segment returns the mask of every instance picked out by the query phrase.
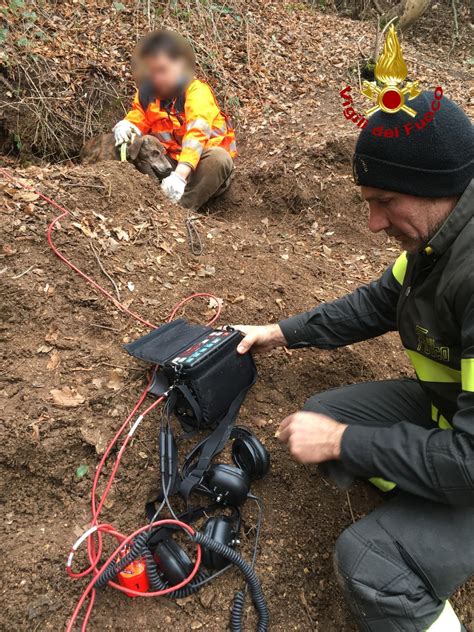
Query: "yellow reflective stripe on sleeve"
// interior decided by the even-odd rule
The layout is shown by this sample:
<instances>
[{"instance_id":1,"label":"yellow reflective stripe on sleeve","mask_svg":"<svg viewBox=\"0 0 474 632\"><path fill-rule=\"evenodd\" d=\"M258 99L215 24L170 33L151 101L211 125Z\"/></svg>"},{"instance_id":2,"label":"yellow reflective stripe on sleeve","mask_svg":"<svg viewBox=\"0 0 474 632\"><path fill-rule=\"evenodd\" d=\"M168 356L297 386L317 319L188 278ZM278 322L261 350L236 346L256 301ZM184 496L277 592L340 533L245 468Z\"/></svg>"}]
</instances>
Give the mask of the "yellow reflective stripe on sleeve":
<instances>
[{"instance_id":1,"label":"yellow reflective stripe on sleeve","mask_svg":"<svg viewBox=\"0 0 474 632\"><path fill-rule=\"evenodd\" d=\"M452 368L435 361L413 350L405 349L419 379L426 382L453 383L461 383L461 371Z\"/></svg>"},{"instance_id":2,"label":"yellow reflective stripe on sleeve","mask_svg":"<svg viewBox=\"0 0 474 632\"><path fill-rule=\"evenodd\" d=\"M439 414L438 408L433 404L431 404L431 412L432 420L438 425L440 429L452 429L453 427L447 419L441 414Z\"/></svg>"},{"instance_id":3,"label":"yellow reflective stripe on sleeve","mask_svg":"<svg viewBox=\"0 0 474 632\"><path fill-rule=\"evenodd\" d=\"M392 273L395 278L400 285L402 285L405 277L407 266L408 261L407 260L407 255L405 250L397 259L393 265L392 269Z\"/></svg>"},{"instance_id":4,"label":"yellow reflective stripe on sleeve","mask_svg":"<svg viewBox=\"0 0 474 632\"><path fill-rule=\"evenodd\" d=\"M198 118L194 120L187 123L186 128L187 131L194 129L202 131L205 135L209 136L211 131L211 127L208 121L202 118Z\"/></svg>"},{"instance_id":5,"label":"yellow reflective stripe on sleeve","mask_svg":"<svg viewBox=\"0 0 474 632\"><path fill-rule=\"evenodd\" d=\"M444 430L448 429L452 429L453 427L446 418L442 415L441 414L438 421L438 425L440 429L444 429Z\"/></svg>"},{"instance_id":6,"label":"yellow reflective stripe on sleeve","mask_svg":"<svg viewBox=\"0 0 474 632\"><path fill-rule=\"evenodd\" d=\"M469 358L465 359L461 359L461 366L462 386L462 390L467 391L474 392L474 358Z\"/></svg>"},{"instance_id":7,"label":"yellow reflective stripe on sleeve","mask_svg":"<svg viewBox=\"0 0 474 632\"><path fill-rule=\"evenodd\" d=\"M396 483L388 481L382 478L374 477L368 479L371 483L379 489L384 492L386 492L390 491L396 487Z\"/></svg>"},{"instance_id":8,"label":"yellow reflective stripe on sleeve","mask_svg":"<svg viewBox=\"0 0 474 632\"><path fill-rule=\"evenodd\" d=\"M444 607L439 616L424 632L461 632L461 624L449 601L446 601Z\"/></svg>"},{"instance_id":9,"label":"yellow reflective stripe on sleeve","mask_svg":"<svg viewBox=\"0 0 474 632\"><path fill-rule=\"evenodd\" d=\"M183 151L184 149L188 149L196 152L200 155L202 152L204 148L202 143L198 140L194 138L185 138L185 139L182 144Z\"/></svg>"}]
</instances>

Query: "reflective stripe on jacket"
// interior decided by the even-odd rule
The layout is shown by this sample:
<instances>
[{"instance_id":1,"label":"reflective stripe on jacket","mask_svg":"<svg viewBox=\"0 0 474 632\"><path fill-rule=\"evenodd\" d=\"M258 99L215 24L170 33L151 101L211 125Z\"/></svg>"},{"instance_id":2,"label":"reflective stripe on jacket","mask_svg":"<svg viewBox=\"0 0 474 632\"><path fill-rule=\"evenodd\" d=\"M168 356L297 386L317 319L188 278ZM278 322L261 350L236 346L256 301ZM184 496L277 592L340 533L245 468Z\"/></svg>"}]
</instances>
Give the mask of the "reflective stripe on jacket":
<instances>
[{"instance_id":1,"label":"reflective stripe on jacket","mask_svg":"<svg viewBox=\"0 0 474 632\"><path fill-rule=\"evenodd\" d=\"M432 404L433 429L427 429L416 424L416 420L406 420L389 427L350 426L343 435L341 459L351 473L366 478L376 476L395 483L404 490L439 502L457 505L474 505L474 179L447 219L427 245L423 252L401 256L379 279L342 298L281 322L280 326L290 347L314 346L329 349L368 339L398 329L403 344L413 365L419 382Z\"/></svg>"},{"instance_id":2,"label":"reflective stripe on jacket","mask_svg":"<svg viewBox=\"0 0 474 632\"><path fill-rule=\"evenodd\" d=\"M132 109L125 118L136 125L143 133L155 135L165 147L170 157L195 169L205 148L219 146L226 150L234 158L237 154L234 131L227 116L221 111L211 89L207 83L194 79L188 85L184 92L172 101L167 103L160 99L143 100L138 89L135 95Z\"/></svg>"}]
</instances>

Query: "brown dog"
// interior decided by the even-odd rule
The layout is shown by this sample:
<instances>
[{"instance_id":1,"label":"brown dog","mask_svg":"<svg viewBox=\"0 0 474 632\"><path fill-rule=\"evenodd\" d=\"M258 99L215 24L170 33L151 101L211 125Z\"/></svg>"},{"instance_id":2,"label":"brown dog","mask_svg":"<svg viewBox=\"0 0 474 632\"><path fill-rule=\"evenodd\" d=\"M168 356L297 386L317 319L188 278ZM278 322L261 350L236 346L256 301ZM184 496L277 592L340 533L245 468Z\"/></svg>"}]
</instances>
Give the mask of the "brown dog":
<instances>
[{"instance_id":1,"label":"brown dog","mask_svg":"<svg viewBox=\"0 0 474 632\"><path fill-rule=\"evenodd\" d=\"M161 180L170 174L172 170L171 164L167 158L165 150L161 143L153 135L146 135L142 136L136 136L131 144L127 146L127 160L132 163L142 173L155 177ZM84 164L94 164L102 161L111 160L120 160L120 147L115 146L114 134L108 133L89 139L83 146L80 153L80 162Z\"/></svg>"}]
</instances>

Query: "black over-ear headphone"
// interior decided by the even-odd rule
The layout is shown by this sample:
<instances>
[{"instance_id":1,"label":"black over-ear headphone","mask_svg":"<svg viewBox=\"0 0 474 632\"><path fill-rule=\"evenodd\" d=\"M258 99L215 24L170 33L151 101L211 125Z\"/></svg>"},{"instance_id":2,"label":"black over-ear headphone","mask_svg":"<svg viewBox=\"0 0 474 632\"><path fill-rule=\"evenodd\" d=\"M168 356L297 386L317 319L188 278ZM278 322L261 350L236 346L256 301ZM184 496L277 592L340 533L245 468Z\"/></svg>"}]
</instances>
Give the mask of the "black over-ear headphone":
<instances>
[{"instance_id":1,"label":"black over-ear headphone","mask_svg":"<svg viewBox=\"0 0 474 632\"><path fill-rule=\"evenodd\" d=\"M252 481L262 478L268 471L270 466L269 452L251 431L242 427L234 427L231 433L232 445L232 458L235 465L220 463L211 465L206 472L200 484L194 490L212 498L215 504L208 507L191 508L178 517L187 523L191 523L207 513L214 511L222 505L233 507L235 512L232 516L222 515L208 518L201 531L217 542L233 547L238 543L237 539L240 528L240 513L238 509L247 499ZM155 562L164 579L172 586L181 582L190 574L193 564L188 555L172 537L173 528L166 528L157 529L148 541L148 545L153 554ZM229 563L224 557L202 546L202 563L208 570L219 571ZM183 474L189 473L205 441L204 439L187 457L183 466ZM177 456L173 453L172 461Z\"/></svg>"},{"instance_id":2,"label":"black over-ear headphone","mask_svg":"<svg viewBox=\"0 0 474 632\"><path fill-rule=\"evenodd\" d=\"M237 507L244 503L249 493L251 481L262 478L268 471L270 467L270 455L258 438L247 429L242 427L234 427L230 436L234 440L232 446L232 457L235 465L221 464L213 464L207 471L200 486L196 490L212 496L217 503Z\"/></svg>"},{"instance_id":3,"label":"black over-ear headphone","mask_svg":"<svg viewBox=\"0 0 474 632\"><path fill-rule=\"evenodd\" d=\"M242 427L234 427L230 437L234 439L232 446L232 456L234 463L248 474L251 480L256 480L262 478L268 473L270 466L270 457L266 448L253 433L246 428Z\"/></svg>"},{"instance_id":4,"label":"black over-ear headphone","mask_svg":"<svg viewBox=\"0 0 474 632\"><path fill-rule=\"evenodd\" d=\"M151 535L147 543L153 554L154 561L163 577L170 586L179 584L188 576L194 565L185 550L172 538L172 533L176 530L172 527L165 527L157 530ZM238 538L241 522L240 511L236 508L231 515L213 516L208 518L201 529L203 533L219 543L232 547L239 543ZM206 547L202 546L202 563L208 570L219 571L230 563L221 555L212 551ZM193 508L180 515L179 519L191 524L200 517L219 508L215 506Z\"/></svg>"}]
</instances>

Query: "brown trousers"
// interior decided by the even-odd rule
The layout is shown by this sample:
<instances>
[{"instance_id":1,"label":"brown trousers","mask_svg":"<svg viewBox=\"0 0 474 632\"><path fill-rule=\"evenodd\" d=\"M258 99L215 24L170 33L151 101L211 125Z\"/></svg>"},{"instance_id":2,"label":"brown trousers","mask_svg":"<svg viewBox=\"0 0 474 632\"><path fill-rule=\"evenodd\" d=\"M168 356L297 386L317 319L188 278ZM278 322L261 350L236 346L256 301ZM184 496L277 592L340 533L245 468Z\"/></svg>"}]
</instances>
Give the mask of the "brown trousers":
<instances>
[{"instance_id":1,"label":"brown trousers","mask_svg":"<svg viewBox=\"0 0 474 632\"><path fill-rule=\"evenodd\" d=\"M225 150L220 147L211 147L204 150L196 169L190 176L183 195L180 202L180 205L193 211L197 210L211 199L217 197L226 191L231 182L234 167L232 158ZM175 169L177 162L169 158Z\"/></svg>"}]
</instances>

